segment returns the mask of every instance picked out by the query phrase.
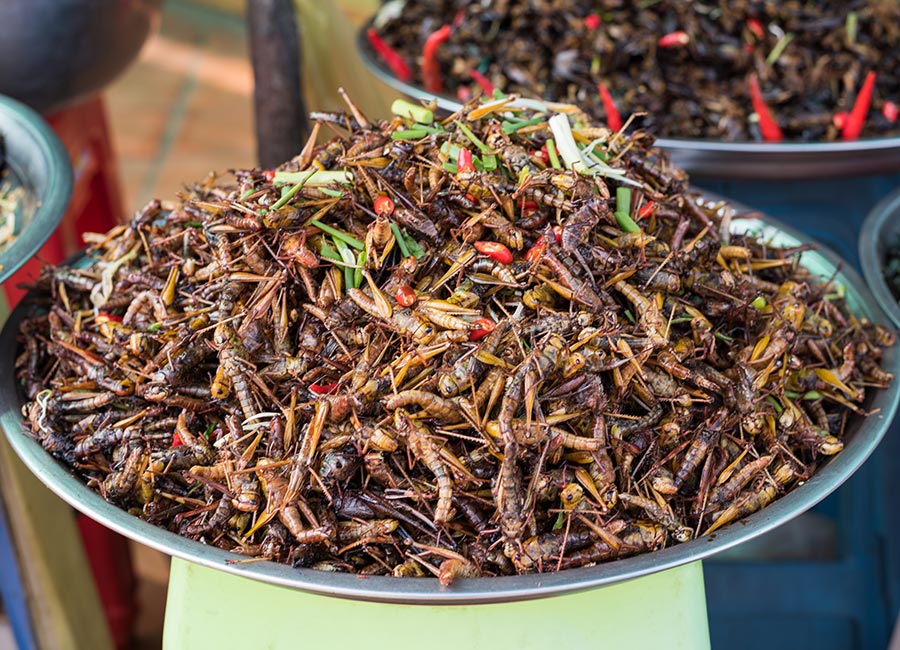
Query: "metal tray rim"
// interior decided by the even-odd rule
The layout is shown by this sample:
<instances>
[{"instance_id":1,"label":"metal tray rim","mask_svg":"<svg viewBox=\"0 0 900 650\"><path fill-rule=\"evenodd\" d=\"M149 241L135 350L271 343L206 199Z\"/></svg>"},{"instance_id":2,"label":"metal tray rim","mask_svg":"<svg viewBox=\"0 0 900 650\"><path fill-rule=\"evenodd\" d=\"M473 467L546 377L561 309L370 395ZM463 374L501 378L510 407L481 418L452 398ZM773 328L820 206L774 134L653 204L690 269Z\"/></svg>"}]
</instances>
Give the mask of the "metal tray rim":
<instances>
[{"instance_id":1,"label":"metal tray rim","mask_svg":"<svg viewBox=\"0 0 900 650\"><path fill-rule=\"evenodd\" d=\"M900 228L890 233L890 224L900 221L900 190L897 190L874 207L863 223L858 244L858 248L863 274L870 290L883 311L889 316L895 327L900 328L900 302L894 297L883 276L881 264L886 247L890 244L888 237L900 235Z\"/></svg>"},{"instance_id":2,"label":"metal tray rim","mask_svg":"<svg viewBox=\"0 0 900 650\"><path fill-rule=\"evenodd\" d=\"M596 566L554 573L460 580L445 589L436 580L357 576L298 569L267 561L243 561L240 556L187 539L138 519L108 502L87 487L22 430L21 408L13 372L0 379L0 427L22 461L45 485L74 508L123 535L175 557L251 579L328 596L385 603L433 605L460 605L509 602L541 598L605 586L700 560L768 532L814 506L845 482L869 457L885 434L900 401L900 380L875 394L868 408L876 412L860 422L848 447L806 482L761 511L710 536L651 553L600 564ZM860 277L826 247L820 247L816 252L829 267L841 269L839 276L859 301L858 312L876 321L884 318ZM24 303L13 312L0 335L0 358L15 359L17 326L27 312ZM735 219L735 225L772 228L801 242L810 239L773 219ZM885 352L884 366L890 371L900 375L900 351L893 347Z\"/></svg>"}]
</instances>

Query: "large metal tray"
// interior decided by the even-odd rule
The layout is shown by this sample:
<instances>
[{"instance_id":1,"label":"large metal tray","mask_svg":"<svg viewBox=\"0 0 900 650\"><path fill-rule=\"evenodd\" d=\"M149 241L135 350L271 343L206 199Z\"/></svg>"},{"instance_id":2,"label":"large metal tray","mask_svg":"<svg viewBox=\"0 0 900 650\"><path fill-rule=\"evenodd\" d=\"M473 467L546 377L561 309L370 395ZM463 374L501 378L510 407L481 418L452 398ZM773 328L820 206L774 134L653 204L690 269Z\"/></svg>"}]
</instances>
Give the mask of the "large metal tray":
<instances>
[{"instance_id":1,"label":"large metal tray","mask_svg":"<svg viewBox=\"0 0 900 650\"><path fill-rule=\"evenodd\" d=\"M22 398L11 368L17 352L16 336L20 321L30 313L27 299L12 313L0 336L0 357L8 366L0 381L0 426L20 458L45 485L75 508L117 532L170 555L244 577L326 595L366 601L413 604L446 605L507 602L545 597L616 583L702 559L763 534L803 513L835 490L857 470L878 445L893 418L900 395L900 380L884 390L873 391L864 406L873 415L853 419L849 425L845 449L810 479L762 511L706 537L659 551L585 568L553 573L459 580L446 589L437 580L358 576L299 569L266 561L241 561L243 557L190 540L152 525L103 500L24 432L21 412ZM825 279L833 275L845 285L849 307L858 315L880 322L884 317L860 277L827 248L803 253L802 264ZM732 232L756 232L775 245L792 246L810 242L807 237L775 221L748 216L733 219ZM900 355L896 348L887 349L882 366L896 376L900 374Z\"/></svg>"},{"instance_id":2,"label":"large metal tray","mask_svg":"<svg viewBox=\"0 0 900 650\"><path fill-rule=\"evenodd\" d=\"M885 260L887 249L900 238L900 189L879 203L868 215L862 226L858 244L860 261L864 276L872 293L884 312L889 316L895 327L900 328L900 304L885 280L882 270L882 265Z\"/></svg>"},{"instance_id":3,"label":"large metal tray","mask_svg":"<svg viewBox=\"0 0 900 650\"><path fill-rule=\"evenodd\" d=\"M900 170L900 137L865 139L849 142L789 143L725 142L721 141L667 138L657 138L656 145L666 150L675 165L694 175L728 179L762 179L775 180L806 179L881 173ZM451 97L434 94L414 85L399 80L380 64L366 37L366 31L371 25L371 20L357 33L357 49L362 60L370 72L386 84L412 98L427 101L436 100L438 108L453 114L463 105Z\"/></svg>"},{"instance_id":4,"label":"large metal tray","mask_svg":"<svg viewBox=\"0 0 900 650\"><path fill-rule=\"evenodd\" d=\"M17 221L14 240L0 249L0 282L4 281L33 256L52 234L62 219L70 198L73 182L72 168L67 152L53 131L37 113L16 100L0 95L0 132L5 138L9 176L0 182L24 188L25 194L16 214Z\"/></svg>"}]
</instances>

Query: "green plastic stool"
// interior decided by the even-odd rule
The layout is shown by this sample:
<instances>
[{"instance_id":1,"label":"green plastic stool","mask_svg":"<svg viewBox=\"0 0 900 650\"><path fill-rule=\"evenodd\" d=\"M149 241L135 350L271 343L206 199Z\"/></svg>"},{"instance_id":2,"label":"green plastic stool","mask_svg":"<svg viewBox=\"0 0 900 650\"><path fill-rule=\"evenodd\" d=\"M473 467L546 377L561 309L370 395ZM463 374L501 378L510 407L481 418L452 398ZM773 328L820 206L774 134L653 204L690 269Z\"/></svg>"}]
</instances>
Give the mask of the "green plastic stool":
<instances>
[{"instance_id":1,"label":"green plastic stool","mask_svg":"<svg viewBox=\"0 0 900 650\"><path fill-rule=\"evenodd\" d=\"M352 648L404 650L479 650L522 650L556 648L604 648L704 650L710 648L702 567L700 561L630 581L583 592L537 600L498 604L461 606L419 606L360 602L314 594L255 581L173 558L171 566L163 644L165 650L209 648L250 650L254 649Z\"/></svg>"}]
</instances>

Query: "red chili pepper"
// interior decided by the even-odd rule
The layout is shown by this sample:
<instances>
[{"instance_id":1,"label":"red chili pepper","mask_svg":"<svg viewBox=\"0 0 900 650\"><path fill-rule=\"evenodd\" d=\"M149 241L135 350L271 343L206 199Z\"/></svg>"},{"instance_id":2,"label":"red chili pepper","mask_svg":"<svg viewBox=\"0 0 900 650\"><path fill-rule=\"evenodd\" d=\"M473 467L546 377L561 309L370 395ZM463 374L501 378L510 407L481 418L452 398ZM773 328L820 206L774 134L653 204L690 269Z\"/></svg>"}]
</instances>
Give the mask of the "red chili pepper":
<instances>
[{"instance_id":1,"label":"red chili pepper","mask_svg":"<svg viewBox=\"0 0 900 650\"><path fill-rule=\"evenodd\" d=\"M551 228L555 236L557 244L561 244L562 236L563 229L561 225L555 225Z\"/></svg>"},{"instance_id":2,"label":"red chili pepper","mask_svg":"<svg viewBox=\"0 0 900 650\"><path fill-rule=\"evenodd\" d=\"M468 86L464 85L459 85L456 92L457 98L460 102L465 103L471 99L473 95L472 90Z\"/></svg>"},{"instance_id":3,"label":"red chili pepper","mask_svg":"<svg viewBox=\"0 0 900 650\"><path fill-rule=\"evenodd\" d=\"M323 385L317 384L311 384L308 389L315 394L320 395L324 395L329 394L335 391L338 386L338 382Z\"/></svg>"},{"instance_id":4,"label":"red chili pepper","mask_svg":"<svg viewBox=\"0 0 900 650\"><path fill-rule=\"evenodd\" d=\"M455 15L452 24L455 27L457 27L464 21L466 13L466 9L465 6L459 9Z\"/></svg>"},{"instance_id":5,"label":"red chili pepper","mask_svg":"<svg viewBox=\"0 0 900 650\"><path fill-rule=\"evenodd\" d=\"M469 73L471 77L479 86L487 97L493 96L494 91L494 87L490 80L476 69L471 69Z\"/></svg>"},{"instance_id":6,"label":"red chili pepper","mask_svg":"<svg viewBox=\"0 0 900 650\"><path fill-rule=\"evenodd\" d=\"M170 447L175 448L183 445L184 443L179 433L175 432L172 437L172 443Z\"/></svg>"},{"instance_id":7,"label":"red chili pepper","mask_svg":"<svg viewBox=\"0 0 900 650\"><path fill-rule=\"evenodd\" d=\"M681 30L662 35L658 41L658 46L665 49L668 48L674 48L686 45L690 42L690 35L684 31Z\"/></svg>"},{"instance_id":8,"label":"red chili pepper","mask_svg":"<svg viewBox=\"0 0 900 650\"><path fill-rule=\"evenodd\" d=\"M509 248L502 243L490 241L475 241L474 246L478 252L487 256L503 264L510 264L513 260L513 255Z\"/></svg>"},{"instance_id":9,"label":"red chili pepper","mask_svg":"<svg viewBox=\"0 0 900 650\"><path fill-rule=\"evenodd\" d=\"M751 53L755 50L755 46L751 43L744 43L742 47L745 52Z\"/></svg>"},{"instance_id":10,"label":"red chili pepper","mask_svg":"<svg viewBox=\"0 0 900 650\"><path fill-rule=\"evenodd\" d=\"M746 22L748 28L758 39L762 39L765 35L765 31L764 27L761 22L757 18L749 17Z\"/></svg>"},{"instance_id":11,"label":"red chili pepper","mask_svg":"<svg viewBox=\"0 0 900 650\"><path fill-rule=\"evenodd\" d=\"M772 142L779 142L783 140L783 134L777 122L776 122L764 100L757 76L752 74L749 80L749 88L754 110L758 114L760 130L764 140Z\"/></svg>"},{"instance_id":12,"label":"red chili pepper","mask_svg":"<svg viewBox=\"0 0 900 650\"><path fill-rule=\"evenodd\" d=\"M469 202L474 203L478 203L478 201L476 197L470 193L466 193L465 197Z\"/></svg>"},{"instance_id":13,"label":"red chili pepper","mask_svg":"<svg viewBox=\"0 0 900 650\"><path fill-rule=\"evenodd\" d=\"M858 94L856 100L844 125L842 131L842 138L846 141L854 140L858 139L863 130L870 107L876 76L874 71L869 71L866 76L861 89Z\"/></svg>"},{"instance_id":14,"label":"red chili pepper","mask_svg":"<svg viewBox=\"0 0 900 650\"><path fill-rule=\"evenodd\" d=\"M423 51L422 76L426 90L433 93L440 93L443 89L443 80L439 62L437 60L437 51L440 45L449 38L451 31L450 25L445 25L429 35L424 44Z\"/></svg>"},{"instance_id":15,"label":"red chili pepper","mask_svg":"<svg viewBox=\"0 0 900 650\"><path fill-rule=\"evenodd\" d=\"M549 154L545 145L531 155L536 158L546 165L550 165Z\"/></svg>"},{"instance_id":16,"label":"red chili pepper","mask_svg":"<svg viewBox=\"0 0 900 650\"><path fill-rule=\"evenodd\" d=\"M123 321L122 317L114 315L104 311L100 311L97 315L98 319L104 319L108 321L121 323Z\"/></svg>"},{"instance_id":17,"label":"red chili pepper","mask_svg":"<svg viewBox=\"0 0 900 650\"><path fill-rule=\"evenodd\" d=\"M835 127L842 130L844 126L849 115L847 111L840 111L833 115L832 121Z\"/></svg>"},{"instance_id":18,"label":"red chili pepper","mask_svg":"<svg viewBox=\"0 0 900 650\"><path fill-rule=\"evenodd\" d=\"M375 213L379 215L389 216L394 212L395 205L392 199L385 195L379 195L374 201L373 205Z\"/></svg>"},{"instance_id":19,"label":"red chili pepper","mask_svg":"<svg viewBox=\"0 0 900 650\"><path fill-rule=\"evenodd\" d=\"M469 341L475 341L479 340L494 330L496 326L494 322L487 318L479 318L473 322L473 327L469 333Z\"/></svg>"},{"instance_id":20,"label":"red chili pepper","mask_svg":"<svg viewBox=\"0 0 900 650\"><path fill-rule=\"evenodd\" d=\"M417 296L414 289L408 285L401 285L397 290L395 294L395 298L398 304L404 307L408 307L411 306L417 302Z\"/></svg>"},{"instance_id":21,"label":"red chili pepper","mask_svg":"<svg viewBox=\"0 0 900 650\"><path fill-rule=\"evenodd\" d=\"M651 200L646 203L640 210L638 213L638 219L643 219L649 216L656 210L656 206L655 202Z\"/></svg>"},{"instance_id":22,"label":"red chili pepper","mask_svg":"<svg viewBox=\"0 0 900 650\"><path fill-rule=\"evenodd\" d=\"M584 18L584 25L588 30L593 31L599 28L602 23L602 20L600 16L596 14L590 14Z\"/></svg>"},{"instance_id":23,"label":"red chili pepper","mask_svg":"<svg viewBox=\"0 0 900 650\"><path fill-rule=\"evenodd\" d=\"M542 255L547 246L545 238L542 236L537 239L535 243L525 254L525 260L530 263L535 263Z\"/></svg>"},{"instance_id":24,"label":"red chili pepper","mask_svg":"<svg viewBox=\"0 0 900 650\"><path fill-rule=\"evenodd\" d=\"M275 171L273 170L266 170L262 173L267 182L271 183L274 182L275 176Z\"/></svg>"},{"instance_id":25,"label":"red chili pepper","mask_svg":"<svg viewBox=\"0 0 900 650\"><path fill-rule=\"evenodd\" d=\"M597 87L600 93L606 116L607 123L610 129L617 131L622 128L623 122L617 106L612 96L604 84L598 82Z\"/></svg>"},{"instance_id":26,"label":"red chili pepper","mask_svg":"<svg viewBox=\"0 0 900 650\"><path fill-rule=\"evenodd\" d=\"M458 173L466 172L470 171L474 172L475 170L473 159L472 152L465 148L461 148L458 154L457 163L457 169Z\"/></svg>"},{"instance_id":27,"label":"red chili pepper","mask_svg":"<svg viewBox=\"0 0 900 650\"><path fill-rule=\"evenodd\" d=\"M537 210L539 206L536 202L532 201L523 201L521 208L523 216L527 216L531 214Z\"/></svg>"},{"instance_id":28,"label":"red chili pepper","mask_svg":"<svg viewBox=\"0 0 900 650\"><path fill-rule=\"evenodd\" d=\"M412 72L410 67L398 52L385 43L384 41L374 28L369 28L366 33L370 44L397 78L402 81L407 81L412 77Z\"/></svg>"},{"instance_id":29,"label":"red chili pepper","mask_svg":"<svg viewBox=\"0 0 900 650\"><path fill-rule=\"evenodd\" d=\"M900 114L897 104L891 101L885 101L882 108L882 113L885 118L891 123L896 123Z\"/></svg>"}]
</instances>

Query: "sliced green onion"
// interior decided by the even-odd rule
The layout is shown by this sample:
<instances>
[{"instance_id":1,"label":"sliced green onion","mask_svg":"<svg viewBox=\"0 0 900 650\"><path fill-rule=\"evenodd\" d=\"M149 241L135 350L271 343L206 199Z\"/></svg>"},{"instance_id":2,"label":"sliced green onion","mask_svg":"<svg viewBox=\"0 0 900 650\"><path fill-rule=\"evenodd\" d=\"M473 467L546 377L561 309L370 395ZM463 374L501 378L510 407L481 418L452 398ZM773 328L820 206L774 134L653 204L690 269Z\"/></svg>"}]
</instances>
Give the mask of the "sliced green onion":
<instances>
[{"instance_id":1,"label":"sliced green onion","mask_svg":"<svg viewBox=\"0 0 900 650\"><path fill-rule=\"evenodd\" d=\"M535 125L545 121L545 117L538 117L525 121L504 121L501 127L502 132L507 135L514 133L523 128Z\"/></svg>"},{"instance_id":2,"label":"sliced green onion","mask_svg":"<svg viewBox=\"0 0 900 650\"><path fill-rule=\"evenodd\" d=\"M798 399L802 396L798 393L793 391L785 390L784 392L784 396L791 399Z\"/></svg>"},{"instance_id":3,"label":"sliced green onion","mask_svg":"<svg viewBox=\"0 0 900 650\"><path fill-rule=\"evenodd\" d=\"M324 238L321 240L321 244L319 248L320 255L332 261L338 262L342 262L342 259L335 249L330 246Z\"/></svg>"},{"instance_id":4,"label":"sliced green onion","mask_svg":"<svg viewBox=\"0 0 900 650\"><path fill-rule=\"evenodd\" d=\"M726 343L733 343L735 339L731 337L726 335L719 332L715 332L714 334L715 338L722 341Z\"/></svg>"},{"instance_id":5,"label":"sliced green onion","mask_svg":"<svg viewBox=\"0 0 900 650\"><path fill-rule=\"evenodd\" d=\"M191 227L199 228L203 226L203 223L199 221L189 221L185 223L186 226Z\"/></svg>"},{"instance_id":6,"label":"sliced green onion","mask_svg":"<svg viewBox=\"0 0 900 650\"><path fill-rule=\"evenodd\" d=\"M634 316L630 310L628 309L624 310L624 314L629 321L633 324L635 324L635 320Z\"/></svg>"},{"instance_id":7,"label":"sliced green onion","mask_svg":"<svg viewBox=\"0 0 900 650\"><path fill-rule=\"evenodd\" d=\"M334 198L342 198L344 195L343 191L335 190L327 187L323 187L319 189L323 193Z\"/></svg>"},{"instance_id":8,"label":"sliced green onion","mask_svg":"<svg viewBox=\"0 0 900 650\"><path fill-rule=\"evenodd\" d=\"M420 246L417 241L404 230L403 234L405 241L408 250L412 256L418 259L425 256L425 252Z\"/></svg>"},{"instance_id":9,"label":"sliced green onion","mask_svg":"<svg viewBox=\"0 0 900 650\"><path fill-rule=\"evenodd\" d=\"M443 166L444 170L450 173L454 174L458 173L458 168L456 163L451 161L444 161Z\"/></svg>"},{"instance_id":10,"label":"sliced green onion","mask_svg":"<svg viewBox=\"0 0 900 650\"><path fill-rule=\"evenodd\" d=\"M391 136L392 140L417 140L428 136L429 134L427 130L423 127L417 127L407 130L399 130L392 132Z\"/></svg>"},{"instance_id":11,"label":"sliced green onion","mask_svg":"<svg viewBox=\"0 0 900 650\"><path fill-rule=\"evenodd\" d=\"M482 164L485 171L492 171L497 169L498 165L497 156L493 154L485 154L481 159Z\"/></svg>"},{"instance_id":12,"label":"sliced green onion","mask_svg":"<svg viewBox=\"0 0 900 650\"><path fill-rule=\"evenodd\" d=\"M148 333L149 332L156 332L162 329L162 323L159 322L155 322L150 324L147 328Z\"/></svg>"},{"instance_id":13,"label":"sliced green onion","mask_svg":"<svg viewBox=\"0 0 900 650\"><path fill-rule=\"evenodd\" d=\"M454 123L463 133L478 149L484 153L491 153L493 150L482 141L464 124L458 120L454 120Z\"/></svg>"},{"instance_id":14,"label":"sliced green onion","mask_svg":"<svg viewBox=\"0 0 900 650\"><path fill-rule=\"evenodd\" d=\"M518 187L521 187L529 175L531 173L527 167L523 167L520 171L518 175L517 184Z\"/></svg>"},{"instance_id":15,"label":"sliced green onion","mask_svg":"<svg viewBox=\"0 0 900 650\"><path fill-rule=\"evenodd\" d=\"M256 189L252 188L250 188L241 195L239 200L243 200L245 199L257 191Z\"/></svg>"},{"instance_id":16,"label":"sliced green onion","mask_svg":"<svg viewBox=\"0 0 900 650\"><path fill-rule=\"evenodd\" d=\"M492 96L493 99L503 99L507 97L507 95L498 88L495 87Z\"/></svg>"},{"instance_id":17,"label":"sliced green onion","mask_svg":"<svg viewBox=\"0 0 900 650\"><path fill-rule=\"evenodd\" d=\"M779 402L771 395L764 398L771 404L772 404L775 409L777 414L781 414L783 412L783 408Z\"/></svg>"},{"instance_id":18,"label":"sliced green onion","mask_svg":"<svg viewBox=\"0 0 900 650\"><path fill-rule=\"evenodd\" d=\"M344 282L346 289L354 287L354 279L356 256L353 252L341 238L331 235L344 264L343 268Z\"/></svg>"},{"instance_id":19,"label":"sliced green onion","mask_svg":"<svg viewBox=\"0 0 900 650\"><path fill-rule=\"evenodd\" d=\"M555 144L567 168L584 175L607 177L624 184L640 187L640 183L626 177L624 170L613 168L599 160L589 158L576 144L568 117L564 114L557 114L549 119L549 124L554 137Z\"/></svg>"},{"instance_id":20,"label":"sliced green onion","mask_svg":"<svg viewBox=\"0 0 900 650\"><path fill-rule=\"evenodd\" d=\"M342 241L359 250L365 250L365 246L363 242L357 239L351 235L345 232L323 223L317 219L311 219L309 223L326 233Z\"/></svg>"},{"instance_id":21,"label":"sliced green onion","mask_svg":"<svg viewBox=\"0 0 900 650\"><path fill-rule=\"evenodd\" d=\"M440 153L448 157L452 161L458 160L458 156L461 149L460 147L446 140L440 147Z\"/></svg>"},{"instance_id":22,"label":"sliced green onion","mask_svg":"<svg viewBox=\"0 0 900 650\"><path fill-rule=\"evenodd\" d=\"M772 66L778 59L795 36L793 33L787 33L781 37L767 57L766 62L767 65Z\"/></svg>"},{"instance_id":23,"label":"sliced green onion","mask_svg":"<svg viewBox=\"0 0 900 650\"><path fill-rule=\"evenodd\" d=\"M357 256L356 260L357 268L354 269L353 280L353 284L354 288L358 288L361 286L363 277L363 270L365 266L366 259L366 255L365 251L360 251Z\"/></svg>"},{"instance_id":24,"label":"sliced green onion","mask_svg":"<svg viewBox=\"0 0 900 650\"><path fill-rule=\"evenodd\" d=\"M846 20L845 27L847 38L849 43L853 44L856 42L858 33L858 14L854 10L848 13Z\"/></svg>"},{"instance_id":25,"label":"sliced green onion","mask_svg":"<svg viewBox=\"0 0 900 650\"><path fill-rule=\"evenodd\" d=\"M546 141L546 145L549 159L552 167L556 169L563 169L561 164L557 153L554 140L551 138Z\"/></svg>"},{"instance_id":26,"label":"sliced green onion","mask_svg":"<svg viewBox=\"0 0 900 650\"><path fill-rule=\"evenodd\" d=\"M271 206L271 210L277 210L285 205L296 195L306 182L311 174L306 176L301 180L295 183L288 191L283 193L279 200Z\"/></svg>"},{"instance_id":27,"label":"sliced green onion","mask_svg":"<svg viewBox=\"0 0 900 650\"><path fill-rule=\"evenodd\" d=\"M631 207L631 189L623 186L618 186L616 194L616 210L614 215L618 224L623 231L631 233L642 231L630 215Z\"/></svg>"},{"instance_id":28,"label":"sliced green onion","mask_svg":"<svg viewBox=\"0 0 900 650\"><path fill-rule=\"evenodd\" d=\"M815 390L811 390L803 395L803 399L806 400L813 401L821 399L825 397L821 392Z\"/></svg>"},{"instance_id":29,"label":"sliced green onion","mask_svg":"<svg viewBox=\"0 0 900 650\"><path fill-rule=\"evenodd\" d=\"M398 98L391 104L391 112L398 116L411 119L415 122L422 124L430 124L434 122L434 112L422 106L414 104L403 99Z\"/></svg>"},{"instance_id":30,"label":"sliced green onion","mask_svg":"<svg viewBox=\"0 0 900 650\"><path fill-rule=\"evenodd\" d=\"M752 307L758 310L764 309L768 305L764 296L758 296L750 303Z\"/></svg>"},{"instance_id":31,"label":"sliced green onion","mask_svg":"<svg viewBox=\"0 0 900 650\"><path fill-rule=\"evenodd\" d=\"M410 256L411 254L403 236L402 235L399 228L395 222L391 222L390 226L391 230L400 249L401 253L405 258Z\"/></svg>"},{"instance_id":32,"label":"sliced green onion","mask_svg":"<svg viewBox=\"0 0 900 650\"><path fill-rule=\"evenodd\" d=\"M211 434L214 430L216 426L214 422L209 424L204 432L204 437L208 440Z\"/></svg>"}]
</instances>

